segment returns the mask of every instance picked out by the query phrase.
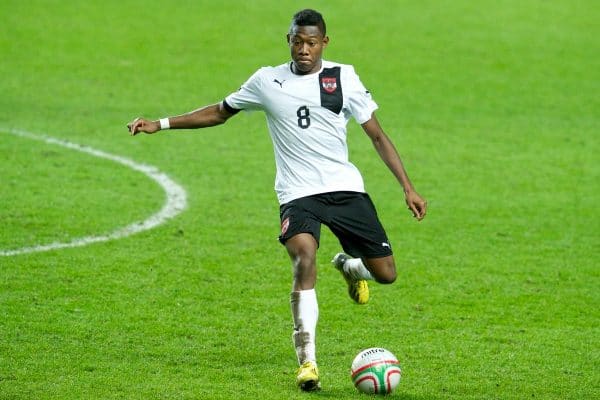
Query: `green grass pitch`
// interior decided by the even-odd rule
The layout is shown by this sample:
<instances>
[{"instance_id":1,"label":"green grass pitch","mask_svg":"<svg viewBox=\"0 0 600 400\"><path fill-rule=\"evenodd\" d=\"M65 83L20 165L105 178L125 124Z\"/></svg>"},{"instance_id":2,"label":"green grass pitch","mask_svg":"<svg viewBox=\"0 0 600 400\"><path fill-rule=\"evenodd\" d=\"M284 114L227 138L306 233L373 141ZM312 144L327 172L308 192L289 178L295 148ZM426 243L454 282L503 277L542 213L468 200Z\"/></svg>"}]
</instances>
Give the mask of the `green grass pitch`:
<instances>
[{"instance_id":1,"label":"green grass pitch","mask_svg":"<svg viewBox=\"0 0 600 400\"><path fill-rule=\"evenodd\" d=\"M154 181L127 167L66 148L10 134L15 129L81 144L158 168L187 190L188 208L163 225L132 236L81 247L0 257L0 399L367 399L353 388L348 374L353 357L365 347L382 346L397 354L403 369L402 381L391 398L407 400L446 399L588 399L600 397L600 31L598 2L591 0L307 2L281 1L102 1L2 0L0 12L0 252L107 233L157 212L165 202L165 192ZM291 341L290 289L292 268L283 247L278 244L278 206L273 190L274 160L264 118L259 112L239 115L223 126L204 131L168 132L131 138L124 125L138 115L154 118L182 113L223 99L262 65L276 65L289 59L284 37L292 14L305 5L323 11L331 41L324 58L353 64L380 107L378 118L399 149L416 189L430 201L426 220L417 224L406 209L401 191L358 126L352 121L348 130L351 158L360 169L395 249L400 279L392 286L372 285L372 301L364 307L355 306L346 295L345 283L328 261L339 250L336 240L325 228L318 257L320 317L317 340L323 390L315 394L300 393L294 384L296 363Z\"/></svg>"}]
</instances>

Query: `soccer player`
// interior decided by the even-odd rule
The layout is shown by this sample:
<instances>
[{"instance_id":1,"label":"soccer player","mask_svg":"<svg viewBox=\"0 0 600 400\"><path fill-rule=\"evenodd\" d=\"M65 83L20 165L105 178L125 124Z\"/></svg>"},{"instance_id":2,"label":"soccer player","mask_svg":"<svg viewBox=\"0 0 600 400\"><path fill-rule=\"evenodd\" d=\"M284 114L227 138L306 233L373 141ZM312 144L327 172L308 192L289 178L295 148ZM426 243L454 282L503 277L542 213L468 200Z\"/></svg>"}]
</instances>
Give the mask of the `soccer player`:
<instances>
[{"instance_id":1,"label":"soccer player","mask_svg":"<svg viewBox=\"0 0 600 400\"><path fill-rule=\"evenodd\" d=\"M156 120L137 118L127 126L131 134L153 133L163 129L184 129L209 127L222 124L241 110L260 110L265 113L275 152L276 166L275 188L280 205L280 242L285 246L293 264L293 282L290 300L294 329L292 337L299 365L296 382L302 390L309 391L320 389L319 375L316 362L315 334L318 317L318 305L315 291L316 275L316 255L319 244L321 224L325 225L337 236L344 252L334 256L332 263L342 274L347 283L349 295L356 303L363 304L369 300L368 279L387 284L396 280L396 269L391 246L371 200L365 191L361 174L348 159L346 125L352 116L372 141L377 152L404 190L406 204L418 221L425 217L427 206L425 200L415 191L395 148L375 117L377 106L351 66L323 60L321 56L329 41L321 13L307 8L294 14L287 37L292 60L278 66L260 68L240 88L222 101L182 115Z\"/></svg>"}]
</instances>

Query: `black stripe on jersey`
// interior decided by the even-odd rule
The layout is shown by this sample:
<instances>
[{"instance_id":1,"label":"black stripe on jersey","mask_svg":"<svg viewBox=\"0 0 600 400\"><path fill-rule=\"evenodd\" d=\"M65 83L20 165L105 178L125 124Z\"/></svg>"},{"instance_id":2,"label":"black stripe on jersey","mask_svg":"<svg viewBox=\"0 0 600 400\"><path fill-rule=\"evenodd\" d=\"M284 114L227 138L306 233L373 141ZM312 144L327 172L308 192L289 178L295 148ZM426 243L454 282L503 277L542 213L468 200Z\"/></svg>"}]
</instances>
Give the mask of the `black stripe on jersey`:
<instances>
[{"instance_id":1,"label":"black stripe on jersey","mask_svg":"<svg viewBox=\"0 0 600 400\"><path fill-rule=\"evenodd\" d=\"M227 111L231 114L236 114L242 110L236 109L232 107L231 107L224 99L222 103L226 111Z\"/></svg>"},{"instance_id":2,"label":"black stripe on jersey","mask_svg":"<svg viewBox=\"0 0 600 400\"><path fill-rule=\"evenodd\" d=\"M343 106L343 98L341 81L340 77L341 69L338 65L337 67L325 68L323 70L319 75L320 92L321 106L328 109L336 114L339 114Z\"/></svg>"}]
</instances>

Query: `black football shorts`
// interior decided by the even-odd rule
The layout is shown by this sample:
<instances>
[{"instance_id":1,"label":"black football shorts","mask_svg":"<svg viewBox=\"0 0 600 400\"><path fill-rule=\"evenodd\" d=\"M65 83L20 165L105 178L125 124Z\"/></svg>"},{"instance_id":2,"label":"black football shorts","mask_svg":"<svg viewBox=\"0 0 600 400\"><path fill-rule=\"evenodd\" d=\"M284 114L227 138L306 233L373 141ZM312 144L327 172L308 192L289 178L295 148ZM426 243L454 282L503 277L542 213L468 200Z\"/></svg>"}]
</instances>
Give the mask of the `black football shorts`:
<instances>
[{"instance_id":1,"label":"black football shorts","mask_svg":"<svg viewBox=\"0 0 600 400\"><path fill-rule=\"evenodd\" d=\"M326 225L338 239L344 251L353 257L376 258L392 255L392 250L385 231L379 220L375 207L367 193L342 191L318 194L296 199L280 206L281 231L279 239L282 244L295 235L301 233L310 233L319 244L321 223Z\"/></svg>"}]
</instances>

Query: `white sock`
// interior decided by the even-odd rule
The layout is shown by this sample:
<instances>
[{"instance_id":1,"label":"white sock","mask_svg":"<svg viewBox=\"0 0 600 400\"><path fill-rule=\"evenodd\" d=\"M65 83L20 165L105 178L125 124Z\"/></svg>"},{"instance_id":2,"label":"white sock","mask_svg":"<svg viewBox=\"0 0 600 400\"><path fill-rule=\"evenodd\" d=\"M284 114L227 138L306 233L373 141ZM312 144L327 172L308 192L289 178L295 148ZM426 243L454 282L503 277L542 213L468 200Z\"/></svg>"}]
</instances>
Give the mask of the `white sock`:
<instances>
[{"instance_id":1,"label":"white sock","mask_svg":"<svg viewBox=\"0 0 600 400\"><path fill-rule=\"evenodd\" d=\"M295 291L291 292L290 300L292 313L294 324L294 331L292 336L296 352L299 366L308 361L316 362L316 352L315 337L319 311L315 288L309 290Z\"/></svg>"},{"instance_id":2,"label":"white sock","mask_svg":"<svg viewBox=\"0 0 600 400\"><path fill-rule=\"evenodd\" d=\"M374 279L369 270L365 266L361 258L354 258L346 260L343 266L343 269L346 274L356 280L374 280Z\"/></svg>"}]
</instances>

